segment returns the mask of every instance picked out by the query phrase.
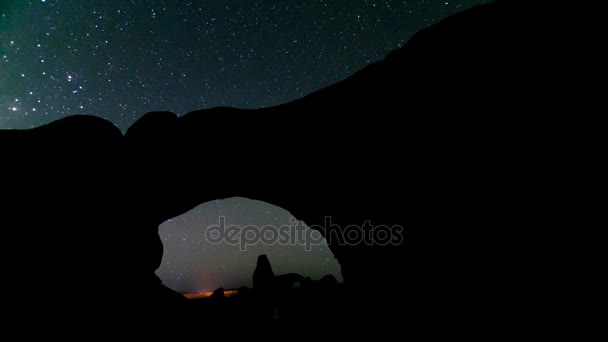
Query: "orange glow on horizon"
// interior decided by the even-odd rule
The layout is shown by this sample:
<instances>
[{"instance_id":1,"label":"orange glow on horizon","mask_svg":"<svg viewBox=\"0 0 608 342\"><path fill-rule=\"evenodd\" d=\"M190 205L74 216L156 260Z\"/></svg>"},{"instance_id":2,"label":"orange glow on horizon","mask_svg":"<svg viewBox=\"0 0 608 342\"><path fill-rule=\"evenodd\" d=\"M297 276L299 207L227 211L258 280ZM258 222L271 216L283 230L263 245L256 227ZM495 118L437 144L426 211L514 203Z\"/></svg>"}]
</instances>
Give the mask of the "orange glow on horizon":
<instances>
[{"instance_id":1,"label":"orange glow on horizon","mask_svg":"<svg viewBox=\"0 0 608 342\"><path fill-rule=\"evenodd\" d=\"M185 297L189 299L197 299L206 298L210 297L213 293L213 291L209 291L211 292L202 292L198 293L184 294L184 298ZM224 292L224 296L227 297L231 297L236 295L237 294L237 290L225 290Z\"/></svg>"}]
</instances>

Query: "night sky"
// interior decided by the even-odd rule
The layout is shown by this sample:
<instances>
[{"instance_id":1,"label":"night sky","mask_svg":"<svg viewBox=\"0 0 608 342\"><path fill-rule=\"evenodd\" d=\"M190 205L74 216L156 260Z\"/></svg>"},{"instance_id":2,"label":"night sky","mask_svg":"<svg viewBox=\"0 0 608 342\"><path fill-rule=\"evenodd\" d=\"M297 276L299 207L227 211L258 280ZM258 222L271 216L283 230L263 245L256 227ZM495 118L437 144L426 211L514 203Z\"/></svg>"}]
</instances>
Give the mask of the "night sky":
<instances>
[{"instance_id":1,"label":"night sky","mask_svg":"<svg viewBox=\"0 0 608 342\"><path fill-rule=\"evenodd\" d=\"M412 0L392 1L370 0L225 0L221 1L121 0L0 0L0 129L17 129L35 127L72 114L97 115L115 123L123 132L147 111L171 111L181 115L191 111L219 106L250 108L268 107L298 98L343 79L402 45L418 30L456 12L489 0ZM180 291L211 290L219 286L231 287L249 283L257 252L267 253L276 273L300 272L317 278L327 272L339 276L339 268L326 247L304 253L299 246L271 246L244 254L227 247L205 245L200 233L220 215L237 224L272 224L289 221L289 213L266 204L240 198L206 204L161 226L166 253L159 274L168 285Z\"/></svg>"},{"instance_id":2,"label":"night sky","mask_svg":"<svg viewBox=\"0 0 608 342\"><path fill-rule=\"evenodd\" d=\"M71 114L88 114L101 116L115 123L124 131L144 112L166 110L181 114L200 109L218 106L249 108L267 107L295 99L345 78L369 63L378 60L408 40L415 31L459 10L487 1L479 0L418 0L412 1L302 0L145 1L139 0L0 0L0 128L27 128L41 125Z\"/></svg>"}]
</instances>

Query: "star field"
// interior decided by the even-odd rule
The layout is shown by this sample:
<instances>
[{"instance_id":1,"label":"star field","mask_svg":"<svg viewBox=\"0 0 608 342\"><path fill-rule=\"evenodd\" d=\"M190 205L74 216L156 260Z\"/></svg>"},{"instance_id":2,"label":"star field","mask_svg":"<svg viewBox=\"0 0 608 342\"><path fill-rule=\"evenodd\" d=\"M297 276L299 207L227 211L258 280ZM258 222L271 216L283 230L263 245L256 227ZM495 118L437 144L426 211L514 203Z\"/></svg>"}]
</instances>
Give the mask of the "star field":
<instances>
[{"instance_id":1,"label":"star field","mask_svg":"<svg viewBox=\"0 0 608 342\"><path fill-rule=\"evenodd\" d=\"M270 106L293 100L345 78L370 63L378 60L408 40L415 31L457 11L485 1L481 0L352 1L336 0L292 1L257 1L229 0L225 1L45 0L3 0L0 4L0 129L31 128L73 114L87 114L100 116L113 122L124 131L147 111L169 110L181 115L190 111L218 106L253 108Z\"/></svg>"}]
</instances>

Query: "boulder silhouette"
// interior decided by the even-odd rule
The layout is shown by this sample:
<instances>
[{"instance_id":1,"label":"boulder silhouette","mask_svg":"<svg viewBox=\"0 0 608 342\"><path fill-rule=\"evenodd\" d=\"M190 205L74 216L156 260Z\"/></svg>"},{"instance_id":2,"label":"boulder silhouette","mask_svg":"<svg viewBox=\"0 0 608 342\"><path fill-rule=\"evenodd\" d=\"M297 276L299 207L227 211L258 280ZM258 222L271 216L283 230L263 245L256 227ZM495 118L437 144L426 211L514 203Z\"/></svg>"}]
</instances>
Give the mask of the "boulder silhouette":
<instances>
[{"instance_id":1,"label":"boulder silhouette","mask_svg":"<svg viewBox=\"0 0 608 342\"><path fill-rule=\"evenodd\" d=\"M242 286L238 289L237 293L237 297L246 297L250 295L250 289L246 286Z\"/></svg>"},{"instance_id":2,"label":"boulder silhouette","mask_svg":"<svg viewBox=\"0 0 608 342\"><path fill-rule=\"evenodd\" d=\"M319 287L327 289L331 289L336 287L338 283L334 275L329 274L324 276L319 280Z\"/></svg>"},{"instance_id":3,"label":"boulder silhouette","mask_svg":"<svg viewBox=\"0 0 608 342\"><path fill-rule=\"evenodd\" d=\"M211 294L210 299L215 300L221 300L225 298L224 288L222 287L219 288L213 291L212 296Z\"/></svg>"},{"instance_id":4,"label":"boulder silhouette","mask_svg":"<svg viewBox=\"0 0 608 342\"><path fill-rule=\"evenodd\" d=\"M275 279L278 290L292 289L297 283L299 285L296 287L308 287L312 284L312 280L308 277L305 277L299 274L295 273L289 273L278 275Z\"/></svg>"}]
</instances>

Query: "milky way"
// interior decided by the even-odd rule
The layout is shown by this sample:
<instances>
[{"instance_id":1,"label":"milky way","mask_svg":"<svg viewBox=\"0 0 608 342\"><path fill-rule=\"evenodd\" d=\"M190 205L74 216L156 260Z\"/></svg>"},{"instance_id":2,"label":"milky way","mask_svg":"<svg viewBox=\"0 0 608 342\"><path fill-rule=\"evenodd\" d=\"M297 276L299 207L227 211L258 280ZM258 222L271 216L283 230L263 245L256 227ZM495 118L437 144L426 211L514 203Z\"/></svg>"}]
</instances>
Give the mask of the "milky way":
<instances>
[{"instance_id":1,"label":"milky way","mask_svg":"<svg viewBox=\"0 0 608 342\"><path fill-rule=\"evenodd\" d=\"M220 106L251 108L270 106L295 99L347 77L367 64L380 59L409 39L415 31L459 10L485 1L481 0L441 1L357 1L345 0L283 1L229 0L222 1L48 0L1 0L0 5L0 128L27 128L37 126L71 114L88 114L101 116L115 123L124 131L146 111L170 110L180 115L198 109Z\"/></svg>"}]
</instances>

